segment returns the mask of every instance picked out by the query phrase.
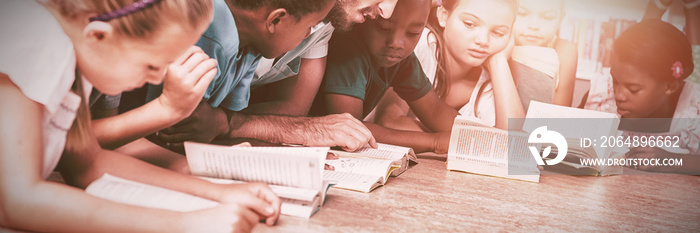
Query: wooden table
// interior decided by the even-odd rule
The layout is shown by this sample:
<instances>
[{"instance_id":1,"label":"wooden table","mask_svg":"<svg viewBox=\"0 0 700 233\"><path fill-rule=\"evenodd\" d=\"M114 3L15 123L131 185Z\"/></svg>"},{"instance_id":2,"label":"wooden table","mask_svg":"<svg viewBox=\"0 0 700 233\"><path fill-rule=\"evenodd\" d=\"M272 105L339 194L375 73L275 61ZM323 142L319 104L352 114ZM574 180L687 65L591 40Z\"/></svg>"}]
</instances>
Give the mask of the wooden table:
<instances>
[{"instance_id":1,"label":"wooden table","mask_svg":"<svg viewBox=\"0 0 700 233\"><path fill-rule=\"evenodd\" d=\"M254 232L429 232L443 231L450 232L481 231L549 231L554 232L637 231L700 232L700 177L683 175L662 175L640 172L648 175L624 175L605 177L571 176L565 175L541 175L540 184L445 170L445 155L419 154L419 163L398 177L392 177L385 186L380 187L368 194L331 188L323 207L309 219L283 216L274 228L259 223Z\"/></svg>"}]
</instances>

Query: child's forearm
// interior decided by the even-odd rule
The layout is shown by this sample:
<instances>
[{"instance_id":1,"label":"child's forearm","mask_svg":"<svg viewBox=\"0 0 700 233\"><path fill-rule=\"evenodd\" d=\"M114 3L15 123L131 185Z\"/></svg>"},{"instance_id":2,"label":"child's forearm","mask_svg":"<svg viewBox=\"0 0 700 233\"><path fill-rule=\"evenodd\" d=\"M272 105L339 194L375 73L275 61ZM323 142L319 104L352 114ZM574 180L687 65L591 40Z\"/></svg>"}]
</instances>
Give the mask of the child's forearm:
<instances>
[{"instance_id":1,"label":"child's forearm","mask_svg":"<svg viewBox=\"0 0 700 233\"><path fill-rule=\"evenodd\" d=\"M80 156L72 155L64 155L67 157L62 159L60 168L67 183L71 183L79 187L85 187L98 178L107 173L126 179L182 192L212 200L218 201L222 195L220 186L188 175L181 174L159 167L152 165L138 159L112 151L104 150L100 150L94 157L91 163L80 163L86 160Z\"/></svg>"},{"instance_id":2,"label":"child's forearm","mask_svg":"<svg viewBox=\"0 0 700 233\"><path fill-rule=\"evenodd\" d=\"M3 187L4 199L0 205L2 209L4 219L1 224L6 227L36 232L45 232L49 231L66 232L174 232L182 229L182 214L176 212L138 207L115 203L91 196L81 190L52 182L41 181L35 184L24 186L15 186L8 190Z\"/></svg>"},{"instance_id":3,"label":"child's forearm","mask_svg":"<svg viewBox=\"0 0 700 233\"><path fill-rule=\"evenodd\" d=\"M171 126L187 117L185 113L176 111L161 104L160 97L140 107L116 116L95 120L92 122L94 131L99 142L102 147L110 149L115 149L137 139L156 132L157 131Z\"/></svg>"},{"instance_id":4,"label":"child's forearm","mask_svg":"<svg viewBox=\"0 0 700 233\"><path fill-rule=\"evenodd\" d=\"M413 148L416 153L427 152L432 152L440 154L444 154L448 152L450 132L431 133L412 131L405 131L390 129L371 123L365 121L365 124L372 132L378 142L383 143Z\"/></svg>"},{"instance_id":5,"label":"child's forearm","mask_svg":"<svg viewBox=\"0 0 700 233\"><path fill-rule=\"evenodd\" d=\"M525 118L525 113L517 89L513 80L512 75L506 59L490 59L490 69L495 102L496 118L496 128L508 130L508 118Z\"/></svg>"}]
</instances>

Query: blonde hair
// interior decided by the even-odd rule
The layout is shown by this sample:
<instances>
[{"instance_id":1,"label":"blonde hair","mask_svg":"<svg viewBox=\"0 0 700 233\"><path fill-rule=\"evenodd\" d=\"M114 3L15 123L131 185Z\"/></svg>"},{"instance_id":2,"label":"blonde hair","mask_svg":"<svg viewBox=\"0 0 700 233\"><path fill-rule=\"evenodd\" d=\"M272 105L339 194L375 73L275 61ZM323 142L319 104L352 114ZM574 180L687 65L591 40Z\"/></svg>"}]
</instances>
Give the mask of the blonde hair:
<instances>
[{"instance_id":1,"label":"blonde hair","mask_svg":"<svg viewBox=\"0 0 700 233\"><path fill-rule=\"evenodd\" d=\"M213 4L211 0L161 0L150 6L124 16L106 21L114 27L117 34L136 39L148 40L166 22L186 25L193 29L212 17L213 11ZM92 153L95 140L91 127L91 119L89 109L84 92L80 72L76 70L76 77L71 91L81 96L82 100L74 122L67 136L67 141L64 153ZM69 20L82 20L97 15L115 11L135 2L137 0L48 0L47 6L56 9L61 15Z\"/></svg>"},{"instance_id":2,"label":"blonde hair","mask_svg":"<svg viewBox=\"0 0 700 233\"><path fill-rule=\"evenodd\" d=\"M202 22L210 17L213 12L213 5L212 0L162 0L150 6L124 16L108 21L114 27L117 34L139 39L147 39L162 26L165 22L173 22L183 25L187 25L191 28L195 28ZM62 16L72 20L82 20L83 18L115 11L135 2L137 0L49 0L47 4L56 9Z\"/></svg>"}]
</instances>

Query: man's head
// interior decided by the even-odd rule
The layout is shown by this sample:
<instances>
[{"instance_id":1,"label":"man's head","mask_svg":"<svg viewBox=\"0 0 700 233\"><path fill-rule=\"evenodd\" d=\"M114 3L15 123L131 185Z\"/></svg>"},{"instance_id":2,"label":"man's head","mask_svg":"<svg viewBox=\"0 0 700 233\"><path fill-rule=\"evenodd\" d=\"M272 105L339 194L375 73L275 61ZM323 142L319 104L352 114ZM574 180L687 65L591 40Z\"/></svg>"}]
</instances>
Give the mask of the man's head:
<instances>
[{"instance_id":1,"label":"man's head","mask_svg":"<svg viewBox=\"0 0 700 233\"><path fill-rule=\"evenodd\" d=\"M325 19L328 13L335 4L336 0L307 0L303 1L295 0L227 0L229 7L249 11L250 13L242 15L237 15L237 17L248 17L252 22L251 28L254 32L254 37L249 43L258 50L265 58L275 58L293 49L297 46L306 38L310 35L311 29Z\"/></svg>"},{"instance_id":2,"label":"man's head","mask_svg":"<svg viewBox=\"0 0 700 233\"><path fill-rule=\"evenodd\" d=\"M373 62L382 67L390 67L395 65L410 55L420 39L423 30L430 12L430 0L402 0L397 5L392 17L388 19L379 18L371 20L357 28L361 31L363 38L369 49Z\"/></svg>"},{"instance_id":3,"label":"man's head","mask_svg":"<svg viewBox=\"0 0 700 233\"><path fill-rule=\"evenodd\" d=\"M363 23L368 18L373 19L379 17L386 19L390 18L398 1L399 0L338 0L336 4L328 15L328 18L337 30L346 31L350 31L355 23Z\"/></svg>"}]
</instances>

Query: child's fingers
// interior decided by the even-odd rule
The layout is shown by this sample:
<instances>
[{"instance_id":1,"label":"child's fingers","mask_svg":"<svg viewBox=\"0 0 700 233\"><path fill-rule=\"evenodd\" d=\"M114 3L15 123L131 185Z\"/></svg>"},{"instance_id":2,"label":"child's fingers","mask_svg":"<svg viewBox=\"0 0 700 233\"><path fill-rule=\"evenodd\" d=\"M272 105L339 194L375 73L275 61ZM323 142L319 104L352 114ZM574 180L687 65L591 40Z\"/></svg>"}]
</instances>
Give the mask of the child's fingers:
<instances>
[{"instance_id":1,"label":"child's fingers","mask_svg":"<svg viewBox=\"0 0 700 233\"><path fill-rule=\"evenodd\" d=\"M329 153L331 152L327 153L326 160L335 160L339 159L339 156L337 154L333 153Z\"/></svg>"},{"instance_id":2,"label":"child's fingers","mask_svg":"<svg viewBox=\"0 0 700 233\"><path fill-rule=\"evenodd\" d=\"M251 142L242 142L244 143L240 143L232 146L233 147L251 147L253 146L249 143Z\"/></svg>"},{"instance_id":3,"label":"child's fingers","mask_svg":"<svg viewBox=\"0 0 700 233\"><path fill-rule=\"evenodd\" d=\"M272 208L272 212L269 216L268 214L266 222L268 225L273 225L278 219L280 215L281 203L281 199L266 185L262 184L257 186L258 190L257 192L257 196L269 204Z\"/></svg>"},{"instance_id":4,"label":"child's fingers","mask_svg":"<svg viewBox=\"0 0 700 233\"><path fill-rule=\"evenodd\" d=\"M216 68L216 63L214 67L206 72L193 87L195 91L200 92L204 92L209 86L209 85L218 72Z\"/></svg>"},{"instance_id":5,"label":"child's fingers","mask_svg":"<svg viewBox=\"0 0 700 233\"><path fill-rule=\"evenodd\" d=\"M249 209L253 210L259 217L258 219L268 218L269 217L274 217L275 213L275 209L272 204L265 200L257 196L254 196L247 193L247 195L242 195L240 203Z\"/></svg>"},{"instance_id":6,"label":"child's fingers","mask_svg":"<svg viewBox=\"0 0 700 233\"><path fill-rule=\"evenodd\" d=\"M182 71L185 73L192 73L192 72L198 65L210 57L203 52L196 52L198 53L193 53L181 66Z\"/></svg>"},{"instance_id":7,"label":"child's fingers","mask_svg":"<svg viewBox=\"0 0 700 233\"><path fill-rule=\"evenodd\" d=\"M198 52L202 52L201 48L200 48L197 46L191 46L187 51L175 60L172 64L177 66L181 66L182 65L188 60L191 55Z\"/></svg>"},{"instance_id":8,"label":"child's fingers","mask_svg":"<svg viewBox=\"0 0 700 233\"><path fill-rule=\"evenodd\" d=\"M205 77L206 74L212 71L216 71L217 62L213 59L205 59L200 62L190 73L187 78L189 83L193 83L195 86L204 79L209 77Z\"/></svg>"}]
</instances>

